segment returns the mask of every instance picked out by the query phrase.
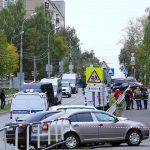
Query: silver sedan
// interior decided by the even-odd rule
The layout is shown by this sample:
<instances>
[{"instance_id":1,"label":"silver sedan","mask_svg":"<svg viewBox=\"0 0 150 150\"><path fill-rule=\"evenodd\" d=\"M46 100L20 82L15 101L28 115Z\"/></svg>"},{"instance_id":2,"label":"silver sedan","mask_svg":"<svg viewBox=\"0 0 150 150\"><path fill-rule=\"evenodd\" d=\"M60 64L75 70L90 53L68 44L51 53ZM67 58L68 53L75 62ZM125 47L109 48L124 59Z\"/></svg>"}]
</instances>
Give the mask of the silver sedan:
<instances>
[{"instance_id":1,"label":"silver sedan","mask_svg":"<svg viewBox=\"0 0 150 150\"><path fill-rule=\"evenodd\" d=\"M72 110L74 111L69 111L64 114L62 112L62 116L56 117L50 117L42 121L47 122L54 119L62 118L66 118L70 120L71 124L70 126L66 123L63 124L63 132L64 138L66 141L65 145L64 143L65 148L72 149L77 148L80 144L101 143L109 143L113 146L118 146L122 143L126 143L130 146L138 146L141 142L141 141L146 139L149 138L149 129L143 124L139 122L128 120L129 119L114 116L106 112L97 110ZM47 128L50 128L51 134L50 132L51 138L51 142L55 142L56 136L56 131L55 133L56 126L55 122L53 125L53 123L49 126L44 123L42 127L39 129L41 129L40 134L40 144L43 145L48 145L48 137L49 129ZM31 135L31 139L33 146L37 145L37 141L38 137L36 128L34 127L33 127ZM57 131L58 135L58 139L61 140L62 137L61 132L62 132L60 123L57 124L58 129Z\"/></svg>"}]
</instances>

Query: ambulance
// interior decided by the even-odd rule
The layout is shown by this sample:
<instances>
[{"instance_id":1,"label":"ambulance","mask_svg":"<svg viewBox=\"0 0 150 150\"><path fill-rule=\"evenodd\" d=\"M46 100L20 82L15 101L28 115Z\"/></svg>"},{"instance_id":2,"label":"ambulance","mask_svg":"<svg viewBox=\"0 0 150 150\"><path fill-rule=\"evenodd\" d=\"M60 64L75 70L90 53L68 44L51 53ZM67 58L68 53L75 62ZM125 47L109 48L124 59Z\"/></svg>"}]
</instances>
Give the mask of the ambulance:
<instances>
[{"instance_id":1,"label":"ambulance","mask_svg":"<svg viewBox=\"0 0 150 150\"><path fill-rule=\"evenodd\" d=\"M85 89L85 105L89 105L93 106L98 109L106 111L104 110L107 110L109 107L109 102L110 96L108 92L107 86L104 84L97 85L91 84L89 84Z\"/></svg>"}]
</instances>

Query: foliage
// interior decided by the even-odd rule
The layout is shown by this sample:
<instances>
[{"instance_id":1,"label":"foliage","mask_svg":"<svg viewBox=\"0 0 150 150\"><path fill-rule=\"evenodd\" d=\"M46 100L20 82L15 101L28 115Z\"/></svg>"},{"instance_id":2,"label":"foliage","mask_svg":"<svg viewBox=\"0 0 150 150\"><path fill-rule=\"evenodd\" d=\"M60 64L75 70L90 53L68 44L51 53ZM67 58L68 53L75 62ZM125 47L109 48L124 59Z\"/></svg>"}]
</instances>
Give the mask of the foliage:
<instances>
[{"instance_id":1,"label":"foliage","mask_svg":"<svg viewBox=\"0 0 150 150\"><path fill-rule=\"evenodd\" d=\"M125 32L126 32L126 36L124 36L124 39L119 42L121 42L123 46L120 52L119 58L120 64L124 64L127 70L128 70L129 76L133 75L132 74L132 66L130 64L131 57L131 53L134 53L135 59L136 78L138 78L140 77L140 73L142 64L142 62L138 60L140 51L141 51L141 46L143 42L144 36L144 31L146 26L147 20L147 18L143 17L139 18L138 17L134 23L134 21L130 21L128 27L126 27Z\"/></svg>"},{"instance_id":2,"label":"foliage","mask_svg":"<svg viewBox=\"0 0 150 150\"><path fill-rule=\"evenodd\" d=\"M89 67L92 63L94 66L92 67L99 67L100 66L100 62L98 58L94 56L96 55L95 54L93 50L89 51L91 52L86 51L82 53L81 52L80 60L77 61L80 61L80 73L83 78L84 76L84 72L86 67Z\"/></svg>"},{"instance_id":3,"label":"foliage","mask_svg":"<svg viewBox=\"0 0 150 150\"><path fill-rule=\"evenodd\" d=\"M68 66L71 61L72 61L72 62L74 66L74 72L77 72L78 68L78 62L77 62L79 55L81 52L80 48L78 47L80 46L79 43L80 40L79 39L77 36L76 31L74 28L68 27L66 28L65 28L61 30L60 30L58 34L64 37L65 40L69 49L68 50L64 58L64 71L67 72L69 71Z\"/></svg>"},{"instance_id":4,"label":"foliage","mask_svg":"<svg viewBox=\"0 0 150 150\"><path fill-rule=\"evenodd\" d=\"M7 41L6 36L2 33L0 33L0 57L2 61L0 61L0 76L3 77L7 75L13 74L18 68L18 64L19 58L16 47L13 45L8 44Z\"/></svg>"},{"instance_id":5,"label":"foliage","mask_svg":"<svg viewBox=\"0 0 150 150\"><path fill-rule=\"evenodd\" d=\"M139 56L140 59L143 64L142 65L141 70L141 74L143 81L145 84L149 84L150 82L150 67L149 69L150 63L150 21L149 21L145 29L144 39L143 44L142 50Z\"/></svg>"},{"instance_id":6,"label":"foliage","mask_svg":"<svg viewBox=\"0 0 150 150\"><path fill-rule=\"evenodd\" d=\"M1 22L0 26L0 30L2 30L5 34L7 36L7 40L9 43L12 42L17 46L15 47L19 47L18 40L19 42L19 38L18 38L20 34L21 28L21 24L22 24L25 13L25 10L23 6L24 6L24 0L20 0L18 1L14 4L9 6L9 7L2 9L1 8L0 15L0 22Z\"/></svg>"}]
</instances>

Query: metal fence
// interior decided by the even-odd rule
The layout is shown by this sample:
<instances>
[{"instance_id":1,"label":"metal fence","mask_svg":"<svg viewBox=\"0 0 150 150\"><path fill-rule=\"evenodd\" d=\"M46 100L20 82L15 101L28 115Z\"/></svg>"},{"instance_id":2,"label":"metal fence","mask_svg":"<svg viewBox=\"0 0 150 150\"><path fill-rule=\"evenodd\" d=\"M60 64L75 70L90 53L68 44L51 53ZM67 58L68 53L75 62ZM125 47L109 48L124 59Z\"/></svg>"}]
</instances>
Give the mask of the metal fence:
<instances>
[{"instance_id":1,"label":"metal fence","mask_svg":"<svg viewBox=\"0 0 150 150\"><path fill-rule=\"evenodd\" d=\"M117 111L119 106L124 102L124 98L126 90L125 90L122 95L120 95L118 99L107 111L108 112L112 114L116 114L116 110Z\"/></svg>"},{"instance_id":2,"label":"metal fence","mask_svg":"<svg viewBox=\"0 0 150 150\"><path fill-rule=\"evenodd\" d=\"M19 127L24 126L22 125L26 125L26 150L31 150L30 145L30 127L35 126L33 125L37 125L37 147L38 149L47 150L54 147L65 143L66 142L64 138L64 120L66 120L67 121L69 126L70 126L69 128L71 128L71 124L71 122L67 119L57 119L57 120L42 122L44 121L31 123L26 124L22 123L16 125L8 126L3 127L5 128L0 129L0 132L4 132L4 138L5 150L9 150L7 148L7 144L6 131L12 128L15 128L15 144L14 149L17 150L18 150L18 139L19 141L18 131ZM42 146L41 148L40 141L40 125L45 124L43 123L48 123L48 144L47 142L48 147L43 148ZM51 124L54 123L55 123L55 143L52 144L51 141ZM61 123L61 127L60 132L61 130L60 136L61 134L60 140L58 134L58 129L59 127L60 128L59 126L58 128L58 122L60 121Z\"/></svg>"}]
</instances>

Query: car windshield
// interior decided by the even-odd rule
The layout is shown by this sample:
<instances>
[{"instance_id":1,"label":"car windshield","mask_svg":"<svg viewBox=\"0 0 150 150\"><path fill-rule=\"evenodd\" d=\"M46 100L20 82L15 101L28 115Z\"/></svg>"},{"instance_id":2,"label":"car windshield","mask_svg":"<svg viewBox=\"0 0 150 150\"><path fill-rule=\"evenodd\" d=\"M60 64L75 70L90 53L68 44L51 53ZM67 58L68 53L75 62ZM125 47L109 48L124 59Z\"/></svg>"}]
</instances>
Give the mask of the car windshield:
<instances>
[{"instance_id":1,"label":"car windshield","mask_svg":"<svg viewBox=\"0 0 150 150\"><path fill-rule=\"evenodd\" d=\"M75 81L77 80L73 79L64 79L61 81L67 81L71 84L75 84Z\"/></svg>"},{"instance_id":2,"label":"car windshield","mask_svg":"<svg viewBox=\"0 0 150 150\"><path fill-rule=\"evenodd\" d=\"M62 82L62 87L69 87L69 83Z\"/></svg>"}]
</instances>

